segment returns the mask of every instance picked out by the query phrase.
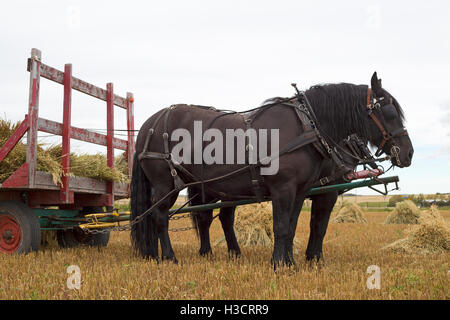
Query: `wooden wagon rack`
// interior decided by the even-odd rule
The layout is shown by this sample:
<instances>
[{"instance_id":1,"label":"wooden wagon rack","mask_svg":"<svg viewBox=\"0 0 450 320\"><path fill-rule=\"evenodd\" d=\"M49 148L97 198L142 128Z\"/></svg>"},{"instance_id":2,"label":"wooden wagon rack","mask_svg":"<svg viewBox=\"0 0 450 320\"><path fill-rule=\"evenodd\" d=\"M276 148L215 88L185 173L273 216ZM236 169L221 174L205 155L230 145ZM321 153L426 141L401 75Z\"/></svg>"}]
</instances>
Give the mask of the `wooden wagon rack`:
<instances>
[{"instance_id":1,"label":"wooden wagon rack","mask_svg":"<svg viewBox=\"0 0 450 320\"><path fill-rule=\"evenodd\" d=\"M41 59L41 52L37 49L32 49L27 69L30 73L30 81L28 113L21 124L10 138L0 150L0 163L22 138L27 132L27 145L26 162L0 185L0 200L13 200L24 201L30 207L35 208L49 206L59 206L69 210L89 206L113 206L114 199L129 197L128 184L109 181L101 181L84 177L70 176L70 140L74 139L99 145L106 146L107 163L109 167L114 168L114 149L119 149L125 152L129 167L129 173L131 177L132 157L134 153L134 99L132 93L127 93L126 99L113 93L113 83L106 83L106 90L72 76L72 64L65 64L64 72L44 64ZM80 128L71 125L72 100L72 89L83 93L106 102L106 135ZM37 140L39 131L62 136L62 158L61 163L63 172L61 185L56 185L49 173L36 170ZM64 90L62 123L60 123L39 117L40 78L45 78L62 85ZM126 109L128 139L124 140L114 137L114 106Z\"/></svg>"}]
</instances>

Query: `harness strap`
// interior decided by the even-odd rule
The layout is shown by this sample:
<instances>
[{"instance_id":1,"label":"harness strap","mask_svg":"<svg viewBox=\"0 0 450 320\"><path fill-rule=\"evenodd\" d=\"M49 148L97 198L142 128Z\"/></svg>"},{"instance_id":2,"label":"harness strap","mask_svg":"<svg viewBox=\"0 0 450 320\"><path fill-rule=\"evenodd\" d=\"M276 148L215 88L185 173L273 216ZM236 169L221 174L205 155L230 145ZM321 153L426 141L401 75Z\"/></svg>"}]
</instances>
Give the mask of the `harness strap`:
<instances>
[{"instance_id":1,"label":"harness strap","mask_svg":"<svg viewBox=\"0 0 450 320\"><path fill-rule=\"evenodd\" d=\"M317 128L313 127L314 122L311 122L311 119L309 119L305 112L300 109L299 106L295 106L295 108L294 109L305 131L313 131L317 138L318 137L320 136L319 131L318 133ZM322 139L317 139L317 140L312 142L312 143L314 147L319 153L323 158L327 158L327 152L321 140Z\"/></svg>"},{"instance_id":2,"label":"harness strap","mask_svg":"<svg viewBox=\"0 0 450 320\"><path fill-rule=\"evenodd\" d=\"M165 159L170 168L170 172L174 180L174 185L175 189L180 190L181 190L185 187L185 183L179 176L177 171L174 166L173 160L171 159L171 155L169 146L170 140L169 142L168 123L168 119L170 111L175 107L171 106L165 114L164 121L164 131L163 135L164 153L166 157Z\"/></svg>"},{"instance_id":3,"label":"harness strap","mask_svg":"<svg viewBox=\"0 0 450 320\"><path fill-rule=\"evenodd\" d=\"M388 134L381 122L376 116L373 112L373 108L374 108L372 101L372 91L370 87L368 87L367 92L367 102L366 106L369 115L381 132L383 136L383 140L382 141L378 147L377 151L375 152L375 156L379 156L382 152L382 149L388 140L389 141L392 137L392 136Z\"/></svg>"},{"instance_id":4,"label":"harness strap","mask_svg":"<svg viewBox=\"0 0 450 320\"><path fill-rule=\"evenodd\" d=\"M367 98L366 105L369 110L371 106L372 92L371 88L368 86L367 94Z\"/></svg>"},{"instance_id":5,"label":"harness strap","mask_svg":"<svg viewBox=\"0 0 450 320\"><path fill-rule=\"evenodd\" d=\"M173 107L166 108L163 112L159 114L154 123L152 128L149 129L142 152L138 156L138 160L141 161L144 159L161 160L165 160L170 168L170 172L174 180L174 185L176 190L181 190L185 187L185 183L179 176L172 160L171 157L169 145L168 123L168 119L170 111ZM163 139L164 153L148 151L148 147L156 127L163 116L164 116L163 133Z\"/></svg>"},{"instance_id":6,"label":"harness strap","mask_svg":"<svg viewBox=\"0 0 450 320\"><path fill-rule=\"evenodd\" d=\"M342 170L338 170L334 173L328 176L321 178L316 182L308 187L311 187L309 188L321 187L326 185L329 184L329 183L344 177L349 173L354 171L352 169L344 168L340 169Z\"/></svg>"},{"instance_id":7,"label":"harness strap","mask_svg":"<svg viewBox=\"0 0 450 320\"><path fill-rule=\"evenodd\" d=\"M145 158L147 158L147 156L145 155L148 149L148 146L150 142L153 135L155 129L163 115L164 115L168 112L168 108L167 108L162 112L161 112L154 122L153 127L149 129L144 145L143 151L138 155L138 160L140 161ZM151 159L156 159L158 158L153 158L151 157L157 156L158 153L156 153L152 152L152 155L148 155L148 158Z\"/></svg>"},{"instance_id":8,"label":"harness strap","mask_svg":"<svg viewBox=\"0 0 450 320\"><path fill-rule=\"evenodd\" d=\"M284 146L284 147L279 153L280 156L286 153L292 152L303 147L304 146L318 141L318 138L314 130L309 130L304 132L300 135L294 138L291 142Z\"/></svg>"},{"instance_id":9,"label":"harness strap","mask_svg":"<svg viewBox=\"0 0 450 320\"><path fill-rule=\"evenodd\" d=\"M247 156L249 164L249 169L251 177L251 182L253 189L255 195L257 200L259 203L263 201L263 198L260 183L260 178L257 173L255 167L256 167L251 158L252 157L251 155L253 151L253 141L251 141L251 139L250 135L246 135L246 146ZM251 128L252 119L250 118L246 118L244 115L244 121L246 125L246 129L248 133Z\"/></svg>"},{"instance_id":10,"label":"harness strap","mask_svg":"<svg viewBox=\"0 0 450 320\"><path fill-rule=\"evenodd\" d=\"M369 111L369 115L377 126L381 132L383 136L383 140L382 141L378 147L377 151L375 153L376 156L379 156L382 152L382 150L384 146L392 137L392 136L388 134L384 127L379 120L372 111Z\"/></svg>"},{"instance_id":11,"label":"harness strap","mask_svg":"<svg viewBox=\"0 0 450 320\"><path fill-rule=\"evenodd\" d=\"M167 156L165 154L157 152L146 151L142 151L138 156L139 161L144 160L142 159L159 160L166 160Z\"/></svg>"}]
</instances>

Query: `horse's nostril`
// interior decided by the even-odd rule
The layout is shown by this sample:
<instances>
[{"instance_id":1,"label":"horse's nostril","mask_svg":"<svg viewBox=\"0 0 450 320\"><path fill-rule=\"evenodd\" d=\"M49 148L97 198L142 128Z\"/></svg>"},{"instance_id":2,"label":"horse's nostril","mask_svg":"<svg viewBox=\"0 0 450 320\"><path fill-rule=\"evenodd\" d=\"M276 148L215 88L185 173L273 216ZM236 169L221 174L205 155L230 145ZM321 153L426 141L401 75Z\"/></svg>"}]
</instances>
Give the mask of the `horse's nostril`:
<instances>
[{"instance_id":1,"label":"horse's nostril","mask_svg":"<svg viewBox=\"0 0 450 320\"><path fill-rule=\"evenodd\" d=\"M408 154L410 161L412 159L414 151L415 150L411 149Z\"/></svg>"}]
</instances>

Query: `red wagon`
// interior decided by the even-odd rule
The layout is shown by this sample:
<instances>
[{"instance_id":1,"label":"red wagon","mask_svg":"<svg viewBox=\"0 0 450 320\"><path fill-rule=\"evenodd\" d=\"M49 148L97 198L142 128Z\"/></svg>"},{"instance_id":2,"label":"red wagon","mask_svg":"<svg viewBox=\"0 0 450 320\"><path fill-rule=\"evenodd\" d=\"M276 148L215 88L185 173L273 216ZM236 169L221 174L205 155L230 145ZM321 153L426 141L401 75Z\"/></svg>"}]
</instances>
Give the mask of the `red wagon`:
<instances>
[{"instance_id":1,"label":"red wagon","mask_svg":"<svg viewBox=\"0 0 450 320\"><path fill-rule=\"evenodd\" d=\"M101 181L84 177L70 176L70 140L74 139L104 146L107 150L107 165L114 168L114 149L124 150L128 161L130 177L131 175L132 157L134 153L134 120L133 109L134 99L132 93L127 93L126 98L114 94L113 83L106 83L106 90L72 76L72 64L66 64L62 72L43 63L41 59L41 52L37 49L32 49L28 64L30 75L29 102L28 111L22 123L0 150L0 163L26 134L27 150L25 163L0 185L0 252L6 253L23 252L39 249L41 238L41 230L52 230L57 232L59 243L64 246L74 246L82 243L94 245L107 245L110 233L87 234L74 227L81 222L86 213L102 212L104 207L113 207L114 200L128 197L129 185L124 183ZM72 99L72 89L106 102L106 135L80 128L71 125ZM37 140L39 131L62 136L62 183L56 185L49 173L37 171ZM62 123L40 118L39 109L40 81L42 77L63 85L64 91ZM114 106L126 109L127 140L114 137Z\"/></svg>"}]
</instances>

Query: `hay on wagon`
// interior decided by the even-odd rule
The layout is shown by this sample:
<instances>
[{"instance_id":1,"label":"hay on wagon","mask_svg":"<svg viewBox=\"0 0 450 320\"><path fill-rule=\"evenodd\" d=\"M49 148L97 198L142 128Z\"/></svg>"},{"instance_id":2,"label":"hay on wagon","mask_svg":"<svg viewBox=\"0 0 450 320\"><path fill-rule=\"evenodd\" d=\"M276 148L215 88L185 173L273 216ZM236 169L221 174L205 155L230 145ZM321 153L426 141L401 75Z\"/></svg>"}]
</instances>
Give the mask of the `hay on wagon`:
<instances>
[{"instance_id":1,"label":"hay on wagon","mask_svg":"<svg viewBox=\"0 0 450 320\"><path fill-rule=\"evenodd\" d=\"M70 175L87 177L100 180L125 182L128 181L128 167L125 157L122 155L115 158L115 168L112 169L107 166L106 156L100 153L92 155L90 154L80 154L70 153ZM63 173L61 164L62 152L61 144L53 145L44 148L44 144L39 143L37 147L37 170L47 172L51 174L55 184L61 183L61 178ZM23 142L19 141L4 160L0 162L0 183L4 182L8 177L26 161L26 153L27 147ZM0 146L3 146L21 123L22 122L12 123L8 120L0 118Z\"/></svg>"},{"instance_id":2,"label":"hay on wagon","mask_svg":"<svg viewBox=\"0 0 450 320\"><path fill-rule=\"evenodd\" d=\"M353 202L344 201L335 208L336 213L332 219L331 223L361 223L366 224L367 222L363 209L357 204Z\"/></svg>"},{"instance_id":3,"label":"hay on wagon","mask_svg":"<svg viewBox=\"0 0 450 320\"><path fill-rule=\"evenodd\" d=\"M419 220L419 224L411 227L406 232L407 236L404 238L396 241L382 248L384 250L391 250L395 252L414 254L426 254L441 253L450 251L450 226L443 218L436 207L432 207L429 211L424 212Z\"/></svg>"}]
</instances>

